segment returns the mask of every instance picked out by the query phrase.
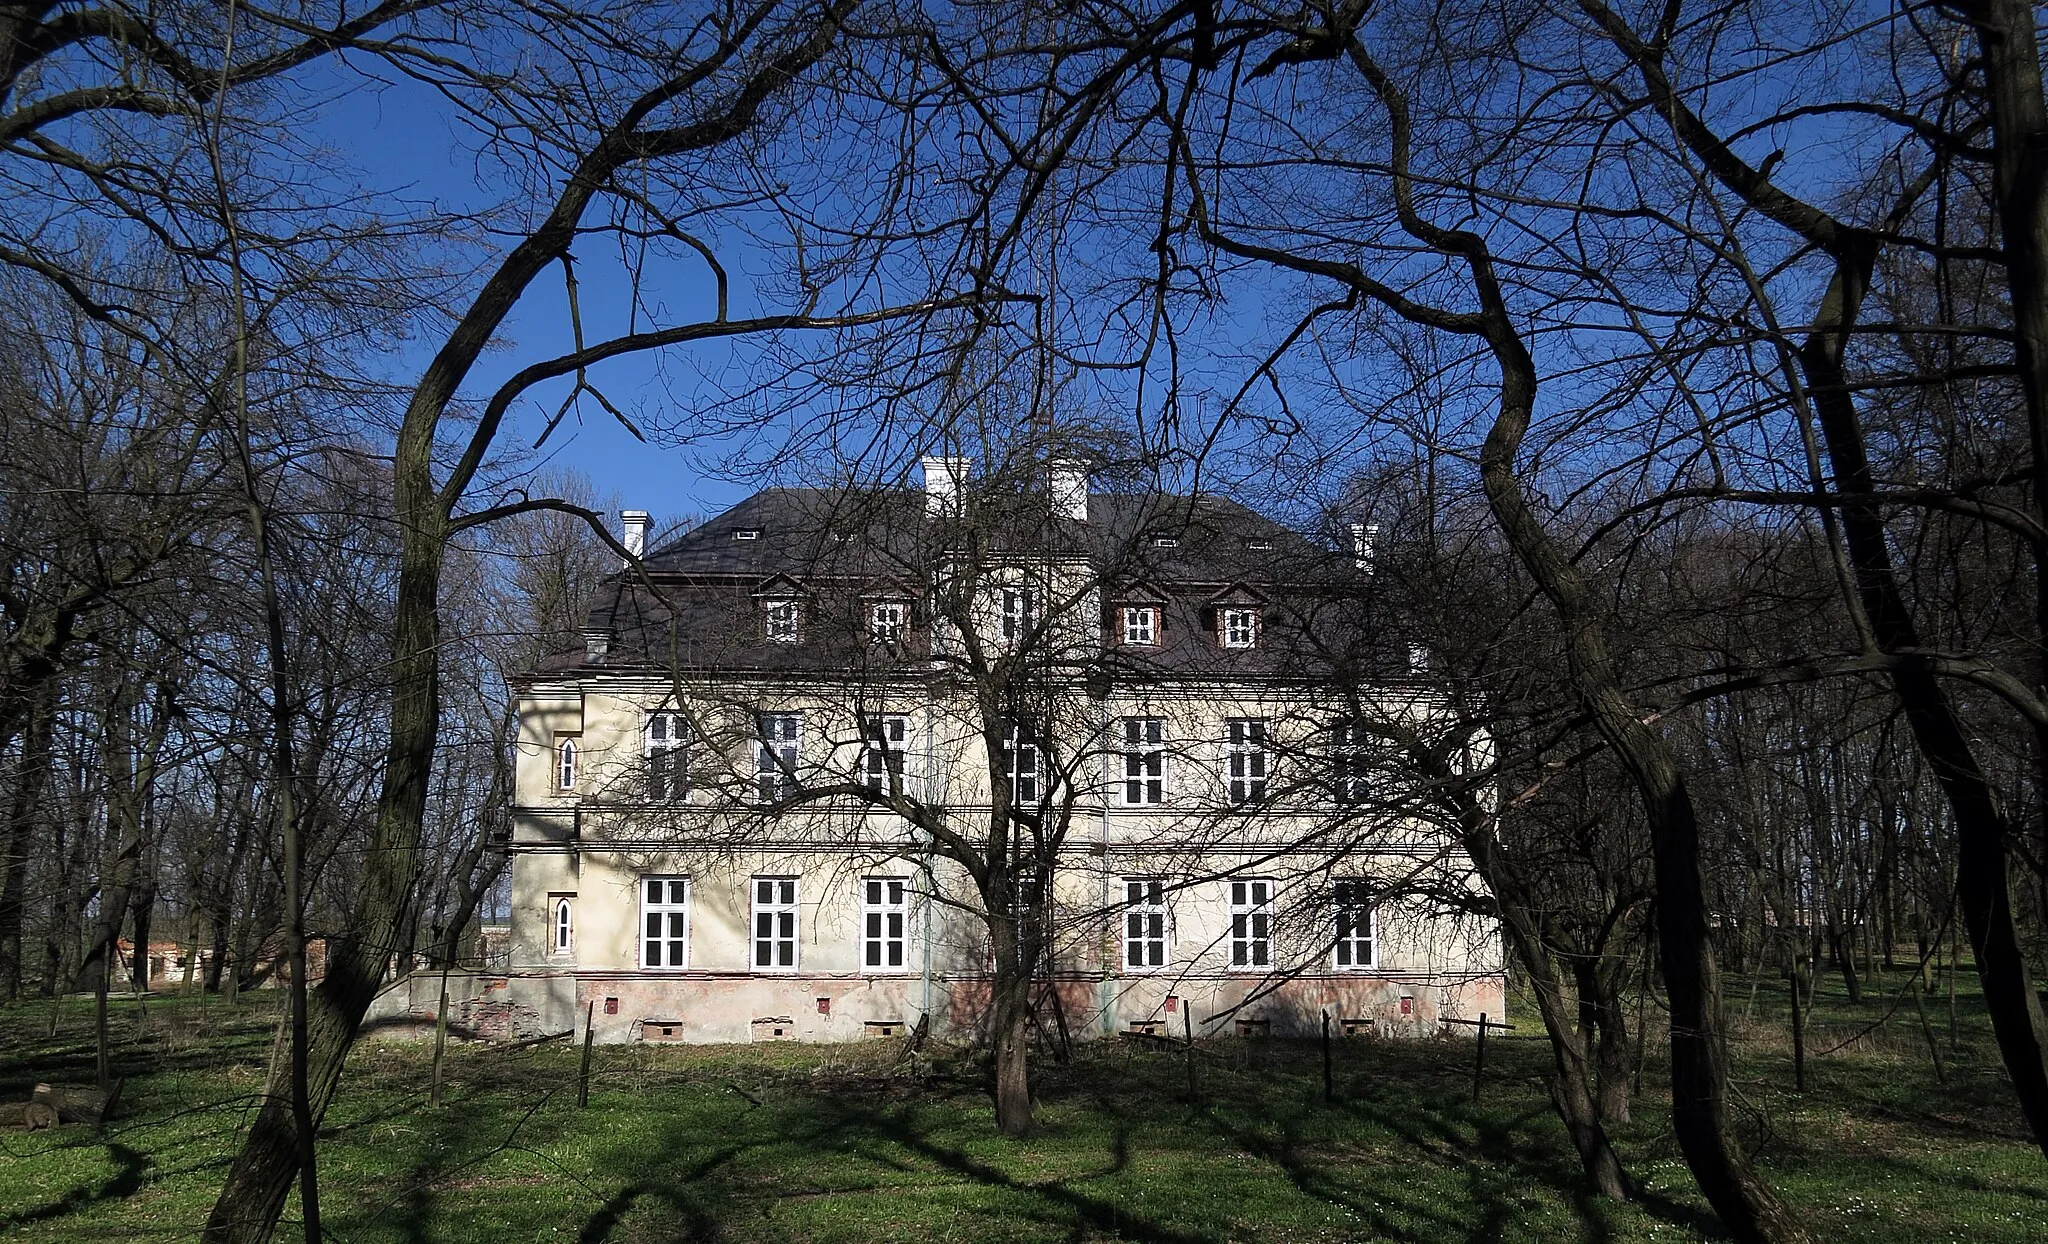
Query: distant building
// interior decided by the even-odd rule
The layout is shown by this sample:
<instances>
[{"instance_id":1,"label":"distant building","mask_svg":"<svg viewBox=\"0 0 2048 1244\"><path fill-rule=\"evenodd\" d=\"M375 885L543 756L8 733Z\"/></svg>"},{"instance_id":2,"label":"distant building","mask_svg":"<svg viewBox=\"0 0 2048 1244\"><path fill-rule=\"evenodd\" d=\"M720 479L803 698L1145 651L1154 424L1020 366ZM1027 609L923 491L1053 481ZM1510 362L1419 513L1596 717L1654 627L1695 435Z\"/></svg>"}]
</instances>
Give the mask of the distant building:
<instances>
[{"instance_id":1,"label":"distant building","mask_svg":"<svg viewBox=\"0 0 2048 1244\"><path fill-rule=\"evenodd\" d=\"M517 681L518 761L510 843L511 925L504 969L483 985L522 1032L565 1031L592 1013L598 1040L841 1040L906 1031L927 1017L940 1032L972 1030L989 998L989 947L972 880L919 829L865 795L896 790L938 809L969 838L988 824L993 780L1053 828L1043 1022L1077 1037L1128 1030L1296 1034L1317 1029L1326 1010L1344 1031L1436 1032L1438 1019L1504 1013L1497 926L1455 908L1484 909L1467 861L1442 834L1389 808L1383 746L1360 722L1361 613L1334 601L1331 584L1370 574L1369 549L1330 551L1230 501L1093 492L1079 468L1054 463L1040 493L1016 500L1032 521L969 502L966 463L930 459L924 491L766 489L657 550L607 584L582 646ZM1399 669L1376 669L1364 686L1372 713L1421 718L1436 702L1401 648ZM1008 659L1029 667L1027 708L976 703L977 669ZM962 590L974 598L969 634L937 604ZM638 553L647 516L629 511L624 542Z\"/></svg>"}]
</instances>

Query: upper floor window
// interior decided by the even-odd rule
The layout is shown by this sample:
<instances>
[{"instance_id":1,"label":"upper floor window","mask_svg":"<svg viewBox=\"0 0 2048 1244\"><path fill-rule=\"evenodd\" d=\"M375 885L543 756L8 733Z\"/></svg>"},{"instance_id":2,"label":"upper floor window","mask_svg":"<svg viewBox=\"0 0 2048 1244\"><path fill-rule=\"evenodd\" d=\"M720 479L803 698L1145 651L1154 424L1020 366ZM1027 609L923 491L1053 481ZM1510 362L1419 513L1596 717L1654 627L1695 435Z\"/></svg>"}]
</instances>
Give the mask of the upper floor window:
<instances>
[{"instance_id":1,"label":"upper floor window","mask_svg":"<svg viewBox=\"0 0 2048 1244\"><path fill-rule=\"evenodd\" d=\"M797 767L800 755L802 715L793 713L764 713L758 717L757 764L757 786L759 798L766 803L789 798L797 789Z\"/></svg>"},{"instance_id":2,"label":"upper floor window","mask_svg":"<svg viewBox=\"0 0 2048 1244\"><path fill-rule=\"evenodd\" d=\"M1267 968L1272 962L1273 883L1265 878L1230 881L1230 917L1231 967L1236 968Z\"/></svg>"},{"instance_id":3,"label":"upper floor window","mask_svg":"<svg viewBox=\"0 0 2048 1244\"><path fill-rule=\"evenodd\" d=\"M1149 970L1163 968L1167 963L1168 926L1163 881L1158 878L1126 878L1124 949L1124 967L1133 970Z\"/></svg>"},{"instance_id":4,"label":"upper floor window","mask_svg":"<svg viewBox=\"0 0 2048 1244\"><path fill-rule=\"evenodd\" d=\"M1233 805L1255 804L1264 800L1267 792L1266 721L1260 718L1231 718L1226 721L1227 796Z\"/></svg>"},{"instance_id":5,"label":"upper floor window","mask_svg":"<svg viewBox=\"0 0 2048 1244\"><path fill-rule=\"evenodd\" d=\"M904 770L904 760L908 741L906 716L899 714L882 714L868 718L863 725L862 781L872 790L886 794L900 786Z\"/></svg>"},{"instance_id":6,"label":"upper floor window","mask_svg":"<svg viewBox=\"0 0 2048 1244\"><path fill-rule=\"evenodd\" d=\"M908 894L906 881L898 877L869 877L862 880L862 917L861 960L863 968L869 971L897 971L906 965Z\"/></svg>"},{"instance_id":7,"label":"upper floor window","mask_svg":"<svg viewBox=\"0 0 2048 1244\"><path fill-rule=\"evenodd\" d=\"M1157 805L1163 802L1163 719L1156 717L1128 717L1122 719L1123 803L1129 806Z\"/></svg>"},{"instance_id":8,"label":"upper floor window","mask_svg":"<svg viewBox=\"0 0 2048 1244\"><path fill-rule=\"evenodd\" d=\"M573 947L573 909L571 897L557 896L553 904L552 918L551 948L554 954L569 954Z\"/></svg>"},{"instance_id":9,"label":"upper floor window","mask_svg":"<svg viewBox=\"0 0 2048 1244\"><path fill-rule=\"evenodd\" d=\"M868 638L873 644L892 645L900 642L907 625L909 606L903 601L877 601L870 604L868 610Z\"/></svg>"},{"instance_id":10,"label":"upper floor window","mask_svg":"<svg viewBox=\"0 0 2048 1244\"><path fill-rule=\"evenodd\" d=\"M791 970L797 968L798 950L797 879L786 877L755 877L753 881L753 965L756 969Z\"/></svg>"},{"instance_id":11,"label":"upper floor window","mask_svg":"<svg viewBox=\"0 0 2048 1244\"><path fill-rule=\"evenodd\" d=\"M566 736L558 739L556 751L556 767L557 789L564 791L572 791L576 788L578 773L578 747L576 737Z\"/></svg>"},{"instance_id":12,"label":"upper floor window","mask_svg":"<svg viewBox=\"0 0 2048 1244\"><path fill-rule=\"evenodd\" d=\"M767 600L765 607L765 636L768 641L780 643L796 643L799 638L802 620L801 602L795 599L782 598Z\"/></svg>"},{"instance_id":13,"label":"upper floor window","mask_svg":"<svg viewBox=\"0 0 2048 1244\"><path fill-rule=\"evenodd\" d=\"M1008 587L1002 589L1000 601L1001 611L1001 636L1004 643L1014 644L1024 641L1029 635L1035 622L1036 608L1032 594L1027 587Z\"/></svg>"},{"instance_id":14,"label":"upper floor window","mask_svg":"<svg viewBox=\"0 0 2048 1244\"><path fill-rule=\"evenodd\" d=\"M1040 800L1041 776L1039 770L1039 748L1031 724L1013 719L1004 725L1003 771L1008 783L1013 804L1034 805Z\"/></svg>"},{"instance_id":15,"label":"upper floor window","mask_svg":"<svg viewBox=\"0 0 2048 1244\"><path fill-rule=\"evenodd\" d=\"M1333 903L1335 922L1334 963L1338 968L1368 968L1374 966L1374 914L1368 882L1358 877L1336 880L1333 889Z\"/></svg>"},{"instance_id":16,"label":"upper floor window","mask_svg":"<svg viewBox=\"0 0 2048 1244\"><path fill-rule=\"evenodd\" d=\"M687 741L689 730L683 714L676 712L659 712L648 715L645 732L647 796L652 801L670 801L682 799L688 790L688 764Z\"/></svg>"},{"instance_id":17,"label":"upper floor window","mask_svg":"<svg viewBox=\"0 0 2048 1244\"><path fill-rule=\"evenodd\" d=\"M645 876L641 879L642 917L641 960L643 967L687 967L689 922L688 898L689 878L677 876Z\"/></svg>"},{"instance_id":18,"label":"upper floor window","mask_svg":"<svg viewBox=\"0 0 2048 1244\"><path fill-rule=\"evenodd\" d=\"M1125 606L1120 609L1120 615L1122 642L1129 645L1154 645L1159 642L1160 628L1160 610L1154 606Z\"/></svg>"},{"instance_id":19,"label":"upper floor window","mask_svg":"<svg viewBox=\"0 0 2048 1244\"><path fill-rule=\"evenodd\" d=\"M1255 608L1225 608L1220 611L1219 627L1222 645L1227 648L1240 649L1249 649L1257 646L1260 638L1260 612Z\"/></svg>"},{"instance_id":20,"label":"upper floor window","mask_svg":"<svg viewBox=\"0 0 2048 1244\"><path fill-rule=\"evenodd\" d=\"M1347 723L1332 727L1331 756L1333 794L1338 804L1355 805L1368 802L1373 796L1375 761L1374 739L1361 724Z\"/></svg>"}]
</instances>

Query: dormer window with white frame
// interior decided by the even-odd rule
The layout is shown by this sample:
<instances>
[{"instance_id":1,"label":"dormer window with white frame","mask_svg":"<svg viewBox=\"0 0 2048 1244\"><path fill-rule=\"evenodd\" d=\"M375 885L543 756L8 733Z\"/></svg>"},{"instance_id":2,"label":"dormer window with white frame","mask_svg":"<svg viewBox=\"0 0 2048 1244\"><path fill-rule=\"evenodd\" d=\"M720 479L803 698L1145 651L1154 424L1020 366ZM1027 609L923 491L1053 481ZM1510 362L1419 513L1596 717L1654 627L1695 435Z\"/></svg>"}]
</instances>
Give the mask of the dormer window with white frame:
<instances>
[{"instance_id":1,"label":"dormer window with white frame","mask_svg":"<svg viewBox=\"0 0 2048 1244\"><path fill-rule=\"evenodd\" d=\"M1219 610L1218 625L1220 641L1223 647L1229 649L1251 649L1258 646L1261 630L1261 616L1257 608L1235 607L1226 607Z\"/></svg>"},{"instance_id":2,"label":"dormer window with white frame","mask_svg":"<svg viewBox=\"0 0 2048 1244\"><path fill-rule=\"evenodd\" d=\"M901 642L909 620L909 604L900 600L878 600L870 603L867 612L867 635L870 643L883 646L893 646Z\"/></svg>"},{"instance_id":3,"label":"dormer window with white frame","mask_svg":"<svg viewBox=\"0 0 2048 1244\"><path fill-rule=\"evenodd\" d=\"M1160 642L1161 627L1160 610L1156 605L1126 605L1119 609L1120 632L1123 644L1138 646L1154 646Z\"/></svg>"},{"instance_id":4,"label":"dormer window with white frame","mask_svg":"<svg viewBox=\"0 0 2048 1244\"><path fill-rule=\"evenodd\" d=\"M794 644L799 641L802 624L802 602L794 598L770 598L765 603L765 637L769 642Z\"/></svg>"}]
</instances>

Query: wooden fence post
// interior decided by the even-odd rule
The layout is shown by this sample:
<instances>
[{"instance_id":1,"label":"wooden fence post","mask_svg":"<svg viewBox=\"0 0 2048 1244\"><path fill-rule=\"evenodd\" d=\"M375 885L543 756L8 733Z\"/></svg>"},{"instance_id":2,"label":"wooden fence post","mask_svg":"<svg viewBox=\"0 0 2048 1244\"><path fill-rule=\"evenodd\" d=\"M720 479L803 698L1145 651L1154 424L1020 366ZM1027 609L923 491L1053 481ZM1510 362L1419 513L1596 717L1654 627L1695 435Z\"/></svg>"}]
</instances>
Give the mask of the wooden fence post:
<instances>
[{"instance_id":1,"label":"wooden fence post","mask_svg":"<svg viewBox=\"0 0 2048 1244\"><path fill-rule=\"evenodd\" d=\"M1329 1012L1326 1008L1322 1013L1322 1032L1321 1036L1324 1098L1326 1104L1335 1102L1333 1075L1331 1035L1330 1029L1331 1025Z\"/></svg>"},{"instance_id":2,"label":"wooden fence post","mask_svg":"<svg viewBox=\"0 0 2048 1244\"><path fill-rule=\"evenodd\" d=\"M592 1055L594 1001L587 1005L583 1046L579 1079L578 1108L587 1107L588 1102Z\"/></svg>"},{"instance_id":3,"label":"wooden fence post","mask_svg":"<svg viewBox=\"0 0 2048 1244\"><path fill-rule=\"evenodd\" d=\"M1480 1101L1488 1025L1488 1015L1482 1012L1479 1017L1478 1032L1473 1080L1472 1099L1475 1106Z\"/></svg>"},{"instance_id":4,"label":"wooden fence post","mask_svg":"<svg viewBox=\"0 0 2048 1244\"><path fill-rule=\"evenodd\" d=\"M447 1031L448 989L448 967L445 963L441 976L439 999L437 1009L436 1036L432 1067L430 1094L430 1108L440 1108L442 1098L443 1064Z\"/></svg>"}]
</instances>

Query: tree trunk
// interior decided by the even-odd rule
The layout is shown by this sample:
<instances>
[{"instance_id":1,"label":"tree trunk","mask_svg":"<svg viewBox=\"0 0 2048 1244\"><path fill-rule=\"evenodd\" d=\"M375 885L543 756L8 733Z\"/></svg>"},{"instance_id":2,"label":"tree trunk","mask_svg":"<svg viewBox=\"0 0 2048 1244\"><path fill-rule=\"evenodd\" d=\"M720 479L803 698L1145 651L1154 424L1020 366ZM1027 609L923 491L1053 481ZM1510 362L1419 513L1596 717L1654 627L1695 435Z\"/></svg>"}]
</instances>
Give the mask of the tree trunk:
<instances>
[{"instance_id":1,"label":"tree trunk","mask_svg":"<svg viewBox=\"0 0 2048 1244\"><path fill-rule=\"evenodd\" d=\"M28 721L5 826L0 831L0 929L0 1001L12 1001L20 996L24 969L22 927L26 908L25 887L33 825L41 809L41 795L49 774L56 713L54 683L39 696Z\"/></svg>"}]
</instances>

